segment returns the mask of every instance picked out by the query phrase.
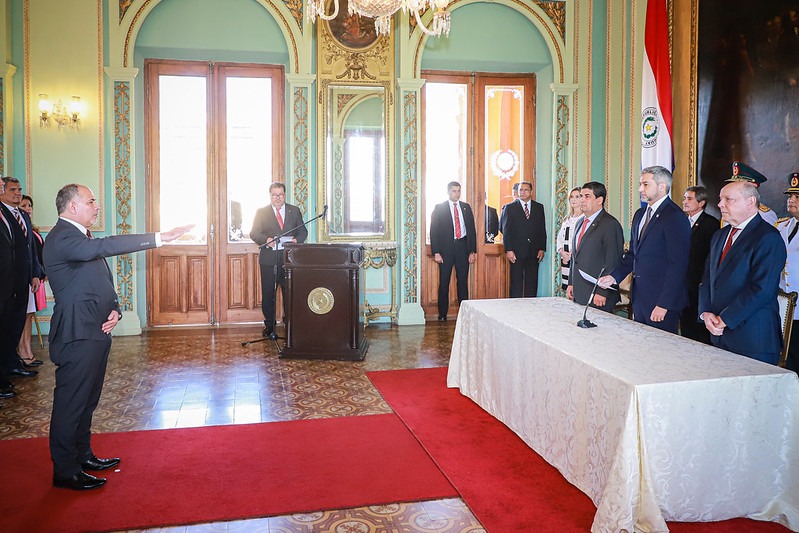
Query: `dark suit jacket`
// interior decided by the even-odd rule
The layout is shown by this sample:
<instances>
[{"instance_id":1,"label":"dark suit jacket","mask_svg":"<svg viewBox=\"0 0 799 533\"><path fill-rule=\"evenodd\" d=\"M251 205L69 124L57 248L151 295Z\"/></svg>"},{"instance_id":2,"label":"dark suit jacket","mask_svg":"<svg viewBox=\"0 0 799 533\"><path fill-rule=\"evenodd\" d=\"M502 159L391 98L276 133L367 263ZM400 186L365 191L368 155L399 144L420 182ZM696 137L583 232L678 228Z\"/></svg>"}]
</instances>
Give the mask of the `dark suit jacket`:
<instances>
[{"instance_id":1,"label":"dark suit jacket","mask_svg":"<svg viewBox=\"0 0 799 533\"><path fill-rule=\"evenodd\" d=\"M594 285L586 280L579 274L578 269L594 277L599 277L601 270L605 269L603 274L611 272L619 265L623 253L624 239L622 227L617 219L603 209L590 225L577 248L577 239L582 229L585 218L578 222L574 232L574 238L571 245L572 253L570 267L569 284L573 286L573 293L574 301L583 305L587 304ZM606 304L602 309L611 310L619 300L619 290L602 289L598 287L596 293L607 298Z\"/></svg>"},{"instance_id":2,"label":"dark suit jacket","mask_svg":"<svg viewBox=\"0 0 799 533\"><path fill-rule=\"evenodd\" d=\"M691 228L691 243L686 280L689 296L689 301L696 305L698 294L698 288L703 276L706 262L710 249L710 245L712 237L720 228L720 224L719 220L703 211Z\"/></svg>"},{"instance_id":3,"label":"dark suit jacket","mask_svg":"<svg viewBox=\"0 0 799 533\"><path fill-rule=\"evenodd\" d=\"M621 263L611 274L619 284L629 273L633 272L631 296L634 314L649 317L655 305L678 313L687 305L686 275L690 250L690 227L686 215L668 196L653 215L640 241L638 237L639 225L646 212L646 208L641 208L635 213L631 227L631 238L629 250L623 257Z\"/></svg>"},{"instance_id":4,"label":"dark suit jacket","mask_svg":"<svg viewBox=\"0 0 799 533\"><path fill-rule=\"evenodd\" d=\"M271 204L257 210L250 233L250 238L259 245L263 245L271 238L282 232L275 216L273 208ZM288 234L296 238L297 243L303 243L307 238L308 233L303 221L302 214L299 208L286 202L285 206L284 229L298 228ZM283 263L283 250L275 251L271 247L263 246L260 251L259 264L272 266Z\"/></svg>"},{"instance_id":5,"label":"dark suit jacket","mask_svg":"<svg viewBox=\"0 0 799 533\"><path fill-rule=\"evenodd\" d=\"M0 219L0 280L4 280L0 284L0 310L2 310L2 305L11 297L13 290L12 283L5 280L10 280L14 269L14 253L12 236L5 224ZM10 221L6 218L10 225L14 219ZM3 216L6 216L4 211Z\"/></svg>"},{"instance_id":6,"label":"dark suit jacket","mask_svg":"<svg viewBox=\"0 0 799 533\"><path fill-rule=\"evenodd\" d=\"M523 259L536 256L539 250L545 250L547 241L545 217L542 204L532 200L530 210L530 218L526 219L521 201L515 201L505 205L503 209L504 224L501 229L503 236L504 251L513 251L518 259Z\"/></svg>"},{"instance_id":7,"label":"dark suit jacket","mask_svg":"<svg viewBox=\"0 0 799 533\"><path fill-rule=\"evenodd\" d=\"M714 345L730 351L776 364L782 345L782 340L777 297L781 272L785 266L787 253L784 242L778 231L760 217L756 215L738 236L726 255L723 263L719 265L720 256L731 229L728 225L712 237L710 252L699 291L699 315L708 311L720 316L727 326L721 336L710 336Z\"/></svg>"},{"instance_id":8,"label":"dark suit jacket","mask_svg":"<svg viewBox=\"0 0 799 533\"><path fill-rule=\"evenodd\" d=\"M448 259L452 257L455 251L454 240L454 229L452 213L451 214L449 200L436 205L431 217L430 232L430 236L431 250L433 254L440 253L444 259ZM469 253L476 253L476 231L474 217L472 210L469 204L461 201L459 205L463 214L463 221L466 228L466 235Z\"/></svg>"},{"instance_id":9,"label":"dark suit jacket","mask_svg":"<svg viewBox=\"0 0 799 533\"><path fill-rule=\"evenodd\" d=\"M4 283L11 281L11 291L18 294L21 290L27 294L30 290L30 285L33 277L41 278L42 274L42 269L38 260L31 221L27 213L20 209L20 214L27 228L27 237L12 213L4 204L0 203L0 209L11 227L13 235L10 251L13 264L13 269L10 277L2 279Z\"/></svg>"},{"instance_id":10,"label":"dark suit jacket","mask_svg":"<svg viewBox=\"0 0 799 533\"><path fill-rule=\"evenodd\" d=\"M156 247L155 234L118 235L102 238L90 239L75 226L66 220L60 218L46 238L43 253L46 270L55 301L49 336L51 354L58 354L65 344L78 340L103 340L107 337L100 327L107 321L112 310L120 311L116 292L110 270L105 260L106 257L134 252Z\"/></svg>"}]
</instances>

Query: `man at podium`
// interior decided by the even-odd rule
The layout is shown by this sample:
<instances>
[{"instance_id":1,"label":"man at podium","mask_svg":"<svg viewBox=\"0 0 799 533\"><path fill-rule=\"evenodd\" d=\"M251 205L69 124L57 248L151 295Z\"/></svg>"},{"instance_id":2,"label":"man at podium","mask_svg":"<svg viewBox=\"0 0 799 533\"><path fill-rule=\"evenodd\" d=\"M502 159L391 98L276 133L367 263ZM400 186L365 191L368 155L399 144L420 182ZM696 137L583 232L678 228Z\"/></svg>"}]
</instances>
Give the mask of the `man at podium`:
<instances>
[{"instance_id":1,"label":"man at podium","mask_svg":"<svg viewBox=\"0 0 799 533\"><path fill-rule=\"evenodd\" d=\"M262 334L266 337L273 337L275 324L275 302L276 288L279 283L285 295L285 281L283 253L283 244L288 243L303 243L307 237L307 232L300 209L296 206L285 203L285 184L276 181L269 186L271 204L256 211L249 238L261 246L259 259L262 293L262 309L265 327Z\"/></svg>"}]
</instances>

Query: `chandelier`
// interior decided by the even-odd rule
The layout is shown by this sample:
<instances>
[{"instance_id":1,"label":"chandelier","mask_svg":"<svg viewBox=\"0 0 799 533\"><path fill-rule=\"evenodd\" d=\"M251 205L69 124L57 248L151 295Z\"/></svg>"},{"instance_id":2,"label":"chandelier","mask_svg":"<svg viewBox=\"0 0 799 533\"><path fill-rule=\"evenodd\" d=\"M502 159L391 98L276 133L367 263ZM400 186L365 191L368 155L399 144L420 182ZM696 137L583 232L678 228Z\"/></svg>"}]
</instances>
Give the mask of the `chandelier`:
<instances>
[{"instance_id":1,"label":"chandelier","mask_svg":"<svg viewBox=\"0 0 799 533\"><path fill-rule=\"evenodd\" d=\"M418 25L424 33L433 36L448 35L450 30L450 13L444 10L451 0L348 0L348 15L358 15L375 19L375 27L377 35L388 35L390 30L391 16L401 9L406 12L413 13ZM338 15L339 7L339 0L333 0L334 7L331 15L325 15L325 0L308 0L307 16L311 22L315 22L317 17L327 21L332 20ZM429 8L435 10L430 30L422 23L420 15Z\"/></svg>"}]
</instances>

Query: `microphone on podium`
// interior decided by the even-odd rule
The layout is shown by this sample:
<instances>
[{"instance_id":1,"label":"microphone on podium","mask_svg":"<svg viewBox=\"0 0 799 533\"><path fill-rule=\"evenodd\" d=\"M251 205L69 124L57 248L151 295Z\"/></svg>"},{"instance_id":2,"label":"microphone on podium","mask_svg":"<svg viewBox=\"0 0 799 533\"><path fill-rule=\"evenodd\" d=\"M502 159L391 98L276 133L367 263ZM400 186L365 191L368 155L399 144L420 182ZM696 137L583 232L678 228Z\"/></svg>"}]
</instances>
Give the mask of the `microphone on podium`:
<instances>
[{"instance_id":1,"label":"microphone on podium","mask_svg":"<svg viewBox=\"0 0 799 533\"><path fill-rule=\"evenodd\" d=\"M590 321L586 319L587 311L592 301L599 282L599 278L601 278L605 270L604 266L597 277L593 287L591 293L585 306L584 311L583 318L576 323L577 326L581 328L593 328L598 326Z\"/></svg>"}]
</instances>

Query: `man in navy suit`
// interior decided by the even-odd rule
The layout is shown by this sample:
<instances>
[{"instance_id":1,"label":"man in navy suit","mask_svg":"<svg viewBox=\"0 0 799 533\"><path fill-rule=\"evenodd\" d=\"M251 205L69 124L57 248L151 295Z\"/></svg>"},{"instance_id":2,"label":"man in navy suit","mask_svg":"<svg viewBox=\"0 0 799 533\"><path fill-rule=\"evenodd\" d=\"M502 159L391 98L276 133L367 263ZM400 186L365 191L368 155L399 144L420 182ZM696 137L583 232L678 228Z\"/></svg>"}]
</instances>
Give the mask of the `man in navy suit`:
<instances>
[{"instance_id":1,"label":"man in navy suit","mask_svg":"<svg viewBox=\"0 0 799 533\"><path fill-rule=\"evenodd\" d=\"M528 182L521 182L519 186L519 199L503 206L503 215L504 221L500 222L503 235L503 243L506 255L510 263L510 287L509 294L511 298L537 296L538 274L538 266L544 255L546 247L546 231L544 210L542 204L532 200L532 184Z\"/></svg>"},{"instance_id":2,"label":"man in navy suit","mask_svg":"<svg viewBox=\"0 0 799 533\"><path fill-rule=\"evenodd\" d=\"M713 345L742 355L777 365L782 345L782 339L777 296L781 274L786 262L786 248L779 231L759 217L759 193L756 184L765 181L765 177L738 173L721 189L719 208L728 225L714 235L699 294L699 316L710 333Z\"/></svg>"},{"instance_id":3,"label":"man in navy suit","mask_svg":"<svg viewBox=\"0 0 799 533\"><path fill-rule=\"evenodd\" d=\"M430 226L430 243L434 259L439 266L438 317L440 321L446 320L449 304L449 287L453 265L456 272L458 302L468 299L468 281L469 265L476 260L476 231L473 211L468 203L459 201L461 194L461 185L455 180L448 184L448 201L436 205L432 214Z\"/></svg>"},{"instance_id":4,"label":"man in navy suit","mask_svg":"<svg viewBox=\"0 0 799 533\"><path fill-rule=\"evenodd\" d=\"M708 197L708 191L703 186L693 186L687 188L684 194L682 206L691 226L691 245L686 279L688 292L689 304L683 311L680 322L680 329L683 336L710 345L710 335L706 328L698 320L698 300L699 286L703 275L712 237L720 228L720 221L704 211Z\"/></svg>"},{"instance_id":5,"label":"man in navy suit","mask_svg":"<svg viewBox=\"0 0 799 533\"><path fill-rule=\"evenodd\" d=\"M264 317L263 337L274 337L276 297L276 286L280 285L285 292L285 277L283 253L283 243L288 242L304 243L307 237L307 229L303 221L302 213L298 207L285 202L285 184L275 181L269 186L270 198L270 205L260 209L256 212L249 238L261 246L259 261L262 290L262 310ZM277 238L285 231L290 232L281 239Z\"/></svg>"},{"instance_id":6,"label":"man in navy suit","mask_svg":"<svg viewBox=\"0 0 799 533\"><path fill-rule=\"evenodd\" d=\"M79 184L68 184L57 192L56 205L59 217L56 224L46 237L43 254L46 269L55 300L49 335L50 358L56 366L54 395L49 438L53 470L54 487L76 490L89 490L103 486L107 480L84 472L112 469L120 463L120 458L101 459L95 455L91 445L91 426L93 413L100 399L111 343L111 332L122 317L113 278L105 258L157 247L182 235L192 227L187 226L162 233L119 235L94 239L88 228L96 222L99 206L91 190Z\"/></svg>"},{"instance_id":7,"label":"man in navy suit","mask_svg":"<svg viewBox=\"0 0 799 533\"><path fill-rule=\"evenodd\" d=\"M0 374L1 386L7 391L7 378L34 377L39 372L25 368L17 353L17 347L25 325L28 301L31 292L38 289L42 273L35 247L32 225L27 213L19 208L22 197L22 189L19 181L12 177L3 177L5 189L0 199L0 212L9 225L5 228L10 230L10 245L4 253L11 254L12 272L2 281L7 284L6 290L10 292L0 315Z\"/></svg>"},{"instance_id":8,"label":"man in navy suit","mask_svg":"<svg viewBox=\"0 0 799 533\"><path fill-rule=\"evenodd\" d=\"M677 334L680 314L687 303L686 277L690 247L690 227L684 212L668 197L672 183L672 173L661 165L642 169L639 181L639 191L642 202L648 203L647 207L639 209L633 217L629 251L623 256L621 264L609 274L600 278L599 285L605 288L619 283L632 272L631 300L634 320Z\"/></svg>"}]
</instances>

